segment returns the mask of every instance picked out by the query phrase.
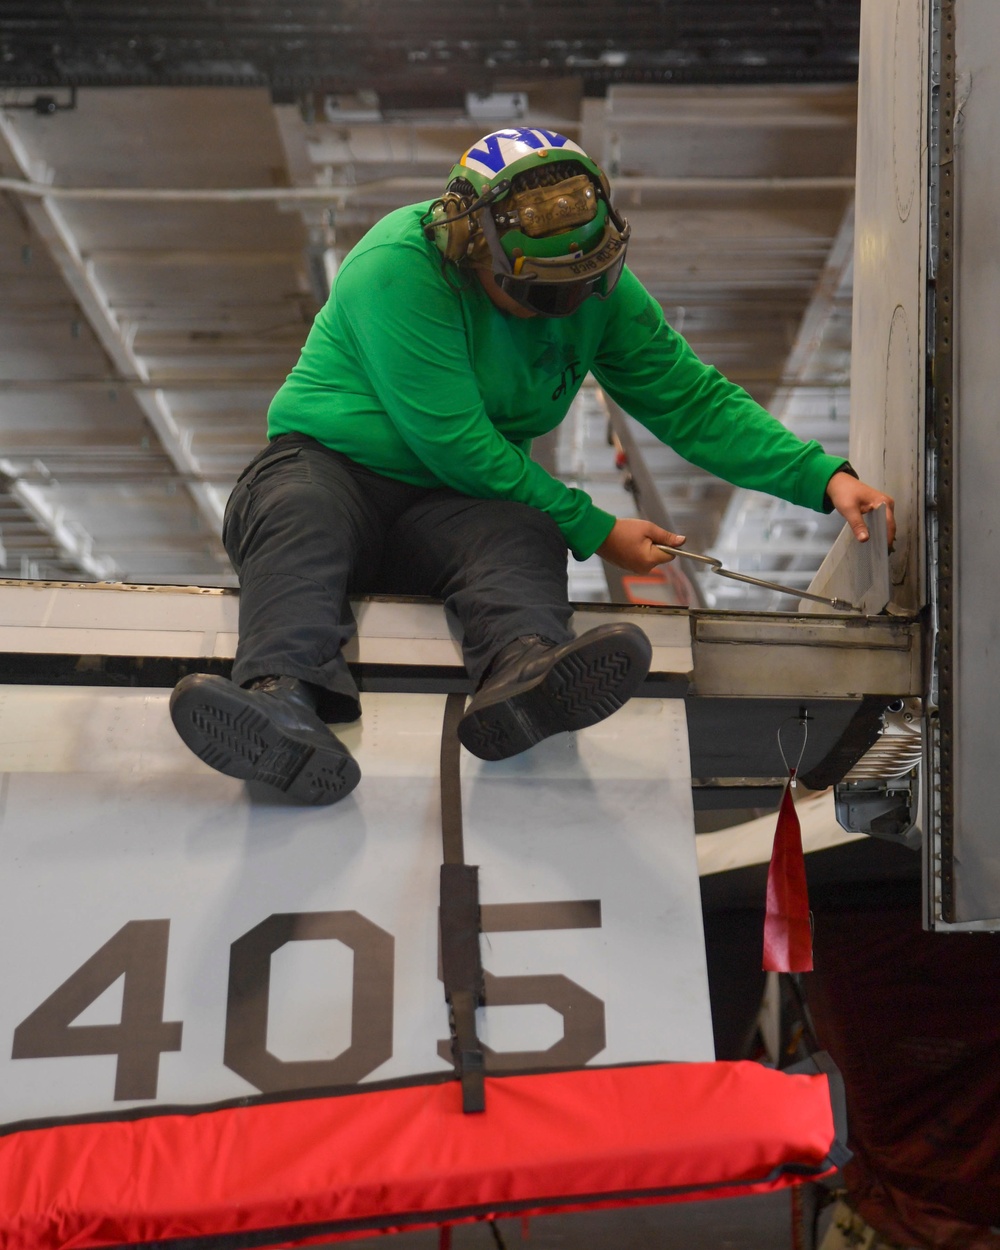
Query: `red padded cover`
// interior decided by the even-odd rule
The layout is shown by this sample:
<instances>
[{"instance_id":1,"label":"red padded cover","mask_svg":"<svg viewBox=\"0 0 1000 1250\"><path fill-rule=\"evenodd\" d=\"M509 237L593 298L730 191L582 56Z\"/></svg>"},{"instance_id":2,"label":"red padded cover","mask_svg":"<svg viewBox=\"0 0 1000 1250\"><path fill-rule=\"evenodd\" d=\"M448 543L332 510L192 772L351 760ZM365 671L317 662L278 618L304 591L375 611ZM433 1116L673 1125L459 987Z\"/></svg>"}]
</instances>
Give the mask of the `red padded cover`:
<instances>
[{"instance_id":1,"label":"red padded cover","mask_svg":"<svg viewBox=\"0 0 1000 1250\"><path fill-rule=\"evenodd\" d=\"M826 1075L787 1075L750 1063L719 1063L636 1065L545 1074L486 1077L486 1113L463 1115L458 1082L418 1084L255 1104L15 1129L0 1138L0 1244L7 1250L97 1247L198 1236L241 1236L274 1232L273 1241L358 1235L366 1229L434 1224L509 1212L539 1212L770 1190L827 1172L836 1131Z\"/></svg>"}]
</instances>

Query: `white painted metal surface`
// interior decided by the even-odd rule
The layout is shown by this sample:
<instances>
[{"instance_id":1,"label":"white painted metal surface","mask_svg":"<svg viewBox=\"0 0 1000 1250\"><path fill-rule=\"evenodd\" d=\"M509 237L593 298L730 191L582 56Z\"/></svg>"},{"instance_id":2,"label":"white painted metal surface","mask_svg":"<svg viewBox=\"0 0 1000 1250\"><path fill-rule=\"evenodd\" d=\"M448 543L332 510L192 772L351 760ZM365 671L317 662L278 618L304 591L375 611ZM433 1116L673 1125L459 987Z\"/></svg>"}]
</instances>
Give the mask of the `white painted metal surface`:
<instances>
[{"instance_id":1,"label":"white painted metal surface","mask_svg":"<svg viewBox=\"0 0 1000 1250\"><path fill-rule=\"evenodd\" d=\"M444 698L430 695L367 695L364 719L343 734L365 773L360 789L333 808L301 809L261 796L205 767L175 739L163 691L8 687L0 693L3 786L0 828L0 1116L6 1122L140 1105L209 1102L273 1088L385 1078L445 1069L437 1044L448 1036L447 1013L437 974L437 892L441 845L437 769ZM545 743L519 759L490 765L465 756L463 767L466 861L479 864L483 904L534 905L574 901L589 905L591 922L577 929L549 924L484 933L484 967L498 977L565 977L599 1002L607 1032L593 1062L711 1058L712 1036L701 927L685 717L680 702L638 699L597 728ZM134 1084L116 1095L116 1055L71 1053L84 1027L121 1022L124 990L141 1020L175 1026L138 1095ZM479 1014L483 1038L498 1051L541 1052L558 1040L564 1026L541 992L516 1005L488 1007ZM90 985L57 1022L18 1032L23 1058L11 1058L15 1031L80 968L89 966ZM333 931L301 931L262 959L248 951L246 935L265 932L269 917L318 914ZM159 922L162 947L136 954L134 925L119 940L120 977L111 956L91 959L124 925ZM260 1033L248 1037L232 968L251 981L250 999L269 991ZM108 1045L137 1047L134 1022ZM165 979L162 1016L155 1001L157 974Z\"/></svg>"},{"instance_id":2,"label":"white painted metal surface","mask_svg":"<svg viewBox=\"0 0 1000 1250\"><path fill-rule=\"evenodd\" d=\"M996 537L1000 472L1000 440L997 435L997 362L996 329L1000 322L1000 248L997 229L997 204L1000 197L1000 137L996 124L1000 102L996 68L1000 58L1000 34L996 5L989 0L960 0L955 9L957 122L955 141L955 239L954 512L953 623L954 773L953 782L955 919L960 922L1000 921L1000 851L998 847L996 805L996 693L1000 686L1000 625L998 621Z\"/></svg>"},{"instance_id":3,"label":"white painted metal surface","mask_svg":"<svg viewBox=\"0 0 1000 1250\"><path fill-rule=\"evenodd\" d=\"M891 561L892 599L903 608L916 609L924 602L922 545L925 316L925 250L927 230L927 65L928 0L865 0L862 11L858 128L850 458L861 478L887 491L896 502L897 536ZM844 557L861 560L862 553L849 547Z\"/></svg>"},{"instance_id":4,"label":"white painted metal surface","mask_svg":"<svg viewBox=\"0 0 1000 1250\"><path fill-rule=\"evenodd\" d=\"M209 588L0 582L0 652L230 659L234 656L237 642L238 597L235 592ZM373 598L353 602L359 634L345 649L348 660L375 664L462 665L460 647L449 628L443 609L436 603ZM642 625L653 646L652 671L685 674L692 669L690 626L687 616L649 612L642 615ZM635 619L635 614L580 609L573 617L578 635L599 624Z\"/></svg>"},{"instance_id":5,"label":"white painted metal surface","mask_svg":"<svg viewBox=\"0 0 1000 1250\"><path fill-rule=\"evenodd\" d=\"M887 533L887 518L884 506L867 515L869 538L868 543L859 543L848 525L844 525L833 546L821 565L809 588L813 594L841 598L858 606L864 615L877 615L889 604L892 593ZM821 605L809 600L801 600L798 605L799 612L812 613L827 611Z\"/></svg>"},{"instance_id":6,"label":"white painted metal surface","mask_svg":"<svg viewBox=\"0 0 1000 1250\"><path fill-rule=\"evenodd\" d=\"M778 615L742 617L731 613L704 613L695 619L693 692L699 696L726 695L766 699L780 696L844 698L872 692L919 695L923 685L918 629L912 622L883 620L876 623L845 614L799 618Z\"/></svg>"}]
</instances>

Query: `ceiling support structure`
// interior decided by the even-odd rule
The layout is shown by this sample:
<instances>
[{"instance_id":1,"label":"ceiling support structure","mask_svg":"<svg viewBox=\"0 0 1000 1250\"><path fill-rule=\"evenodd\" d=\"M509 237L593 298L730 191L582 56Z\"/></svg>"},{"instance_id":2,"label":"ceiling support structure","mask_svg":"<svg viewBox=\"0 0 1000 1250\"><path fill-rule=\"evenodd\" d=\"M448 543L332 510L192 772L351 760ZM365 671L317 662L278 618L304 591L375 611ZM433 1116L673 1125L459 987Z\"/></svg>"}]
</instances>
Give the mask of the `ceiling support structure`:
<instances>
[{"instance_id":1,"label":"ceiling support structure","mask_svg":"<svg viewBox=\"0 0 1000 1250\"><path fill-rule=\"evenodd\" d=\"M795 341L787 358L780 381L771 402L770 410L778 419L784 421L795 391L812 380L808 378L809 370L822 346L825 333L837 309L850 289L854 249L854 204L853 199L847 207L808 306L803 315ZM847 373L839 385L844 388L849 387L849 356L847 357Z\"/></svg>"},{"instance_id":2,"label":"ceiling support structure","mask_svg":"<svg viewBox=\"0 0 1000 1250\"><path fill-rule=\"evenodd\" d=\"M130 330L119 321L94 273L93 268L81 254L70 227L52 196L25 197L22 208L33 228L46 246L53 261L115 369L119 371L126 382L149 385L149 370L133 349ZM162 391L135 390L135 401L159 440L166 454L186 481L185 486L211 532L217 534L221 531L222 507L217 493L209 486L189 479L198 477L200 467L191 450L190 441L174 417ZM40 169L25 147L12 120L0 111L0 134L25 177L37 186L45 186L45 170Z\"/></svg>"},{"instance_id":3,"label":"ceiling support structure","mask_svg":"<svg viewBox=\"0 0 1000 1250\"><path fill-rule=\"evenodd\" d=\"M205 89L181 92L168 110L160 92L136 91L134 108L122 112L109 93L81 91L76 110L52 121L11 113L0 135L24 149L0 179L18 219L33 221L48 243L65 282L53 281L53 261L44 257L49 288L34 285L17 262L18 230L12 226L7 263L18 297L0 317L12 350L0 388L18 452L9 455L24 486L39 486L105 542L132 541L127 514L140 515L162 546L167 534L205 530L188 500L199 491L214 534L227 485L260 441L260 422L249 415L280 383L337 261L373 223L403 200L430 199L458 150L510 117L429 106L390 116L341 95L320 100L286 93L203 96ZM571 135L585 133L580 114L614 114L616 145L615 192L635 234L632 267L697 353L764 400L785 377L787 353L854 184L848 137L854 114L851 90L752 90L731 98L691 88L668 100L615 87L606 100L581 101L579 92L546 84L531 95L537 123ZM731 490L632 429L638 449L671 520L699 552L710 549ZM631 508L605 442L606 416L600 415L584 465L586 480L614 512ZM838 441L829 384L799 378L796 429L804 437ZM822 535L798 526L775 531L763 576L787 581L792 538L807 540L810 561ZM74 316L74 294L91 320L77 351L61 355L48 332L52 316ZM94 163L83 144L120 125L123 143ZM135 460L136 420L157 430L148 464ZM138 559L130 576L159 580L163 562L152 554L146 572ZM208 560L192 559L187 579L220 575ZM110 496L97 483L124 485L120 525ZM104 463L100 453L120 440L127 415L127 437L118 461ZM162 159L148 160L152 135L162 135ZM61 457L49 431L70 439ZM604 586L600 569L592 567L593 593ZM241 154L258 136L261 144L252 159ZM25 341L38 358L19 355ZM221 549L206 553L221 566Z\"/></svg>"},{"instance_id":4,"label":"ceiling support structure","mask_svg":"<svg viewBox=\"0 0 1000 1250\"><path fill-rule=\"evenodd\" d=\"M34 523L50 536L62 559L98 581L116 580L122 572L112 558L96 556L93 551L94 539L79 523L68 518L64 508L52 505L46 497L44 488L18 481L16 467L6 460L0 458L0 478L6 478L6 494L18 504Z\"/></svg>"},{"instance_id":5,"label":"ceiling support structure","mask_svg":"<svg viewBox=\"0 0 1000 1250\"><path fill-rule=\"evenodd\" d=\"M343 204L371 193L389 193L396 197L425 198L441 190L441 178L407 176L376 178L366 182L315 186L236 188L58 187L31 176L26 169L24 178L0 178L0 190L49 203L54 200L128 202L240 203L255 202ZM793 194L815 191L840 192L854 190L854 177L847 175L811 176L661 177L620 175L613 180L616 193L659 191L669 193L690 192L787 192ZM0 111L0 133L9 141L10 123Z\"/></svg>"},{"instance_id":6,"label":"ceiling support structure","mask_svg":"<svg viewBox=\"0 0 1000 1250\"><path fill-rule=\"evenodd\" d=\"M308 238L304 253L308 269L308 278L318 305L323 305L330 295L331 275L335 270L340 258L334 250L335 244L334 206L307 200L298 206ZM294 188L316 190L317 170L312 160L304 131L301 110L297 105L273 104L273 111L277 133L282 147L289 176Z\"/></svg>"},{"instance_id":7,"label":"ceiling support structure","mask_svg":"<svg viewBox=\"0 0 1000 1250\"><path fill-rule=\"evenodd\" d=\"M849 307L854 245L854 200L847 206L769 404L772 415L805 437L807 432L795 427L806 419L793 410L809 391L820 397L826 391L830 407L837 411L842 397L849 400L850 364L849 334L843 355L843 376L831 381L819 381L812 376L820 351L829 352L825 337L836 315ZM786 524L791 506L778 499L738 488L729 500L712 554L734 569L766 577L771 569L786 583L808 587L814 562L800 569L786 567L788 559L808 560L807 547L827 549L835 534L830 522L818 516L805 523L811 534L800 533L804 524ZM849 402L845 404L844 435L846 452ZM835 455L840 451L827 439L826 449ZM795 529L796 534L782 536L782 529ZM748 533L756 536L756 541L747 542Z\"/></svg>"}]
</instances>

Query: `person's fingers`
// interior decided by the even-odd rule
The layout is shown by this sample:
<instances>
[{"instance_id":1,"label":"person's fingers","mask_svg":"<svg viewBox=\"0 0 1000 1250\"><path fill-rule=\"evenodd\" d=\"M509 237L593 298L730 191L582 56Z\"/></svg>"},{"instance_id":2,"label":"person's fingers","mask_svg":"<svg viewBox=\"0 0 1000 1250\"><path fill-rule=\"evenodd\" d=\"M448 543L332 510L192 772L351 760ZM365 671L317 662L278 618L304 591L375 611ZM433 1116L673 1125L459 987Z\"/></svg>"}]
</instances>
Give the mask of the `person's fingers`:
<instances>
[{"instance_id":1,"label":"person's fingers","mask_svg":"<svg viewBox=\"0 0 1000 1250\"><path fill-rule=\"evenodd\" d=\"M893 497L843 472L837 472L831 478L827 487L828 498L850 527L858 541L868 541L870 532L864 517L867 513L882 506L886 507L887 536L888 546L892 548L896 532Z\"/></svg>"},{"instance_id":2,"label":"person's fingers","mask_svg":"<svg viewBox=\"0 0 1000 1250\"><path fill-rule=\"evenodd\" d=\"M607 539L598 549L598 553L608 561L628 571L639 574L648 574L658 566L673 559L671 549L680 546L685 540L685 536L675 534L641 518L627 518L617 520Z\"/></svg>"},{"instance_id":3,"label":"person's fingers","mask_svg":"<svg viewBox=\"0 0 1000 1250\"><path fill-rule=\"evenodd\" d=\"M652 567L670 562L675 558L668 549L682 546L686 540L686 536L675 534L660 527L652 527L653 531L651 538L653 544L652 551Z\"/></svg>"},{"instance_id":4,"label":"person's fingers","mask_svg":"<svg viewBox=\"0 0 1000 1250\"><path fill-rule=\"evenodd\" d=\"M653 541L659 544L671 547L678 547L683 545L686 540L686 536L673 533L659 527L653 527Z\"/></svg>"},{"instance_id":5,"label":"person's fingers","mask_svg":"<svg viewBox=\"0 0 1000 1250\"><path fill-rule=\"evenodd\" d=\"M893 548L896 530L894 514L894 500L888 496L885 501L888 545L890 550Z\"/></svg>"},{"instance_id":6,"label":"person's fingers","mask_svg":"<svg viewBox=\"0 0 1000 1250\"><path fill-rule=\"evenodd\" d=\"M894 514L894 500L890 497L879 493L878 495L861 503L859 511L862 515L884 506L886 511L887 545L891 551L894 541L896 528ZM857 529L850 520L847 510L843 514L857 534ZM867 525L862 519L862 524L867 534Z\"/></svg>"},{"instance_id":7,"label":"person's fingers","mask_svg":"<svg viewBox=\"0 0 1000 1250\"><path fill-rule=\"evenodd\" d=\"M852 529L856 539L860 542L867 542L870 535L862 514L863 506L856 503L852 503L844 506L841 510L842 515L847 523Z\"/></svg>"},{"instance_id":8,"label":"person's fingers","mask_svg":"<svg viewBox=\"0 0 1000 1250\"><path fill-rule=\"evenodd\" d=\"M887 498L880 493L873 492L859 483L854 490L846 493L842 492L837 502L837 509L852 530L858 542L867 542L871 534L864 518L866 514L886 502Z\"/></svg>"}]
</instances>

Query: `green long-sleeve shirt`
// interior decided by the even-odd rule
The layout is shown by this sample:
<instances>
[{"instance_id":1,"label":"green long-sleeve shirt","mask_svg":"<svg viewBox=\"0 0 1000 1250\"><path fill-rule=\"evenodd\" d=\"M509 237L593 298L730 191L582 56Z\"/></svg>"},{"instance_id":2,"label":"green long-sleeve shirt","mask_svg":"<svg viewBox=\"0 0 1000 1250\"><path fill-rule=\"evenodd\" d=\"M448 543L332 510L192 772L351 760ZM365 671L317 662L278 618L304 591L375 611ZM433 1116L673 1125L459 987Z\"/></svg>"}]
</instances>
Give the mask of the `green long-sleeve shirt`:
<instances>
[{"instance_id":1,"label":"green long-sleeve shirt","mask_svg":"<svg viewBox=\"0 0 1000 1250\"><path fill-rule=\"evenodd\" d=\"M550 513L578 559L590 556L609 534L615 518L595 505L584 491L559 482L529 458L530 442L559 425L589 371L621 407L685 458L731 482L822 511L826 484L843 460L826 455L817 442L802 443L737 386L697 358L684 339L665 323L661 308L627 269L607 301L590 298L569 318L519 318L499 310L474 279L463 284L455 270L446 278L436 246L425 238L419 225L426 203L392 211L344 258L329 300L316 318L296 366L269 406L268 434L301 431L384 476L432 488L444 485L473 497L514 499Z\"/></svg>"}]
</instances>

